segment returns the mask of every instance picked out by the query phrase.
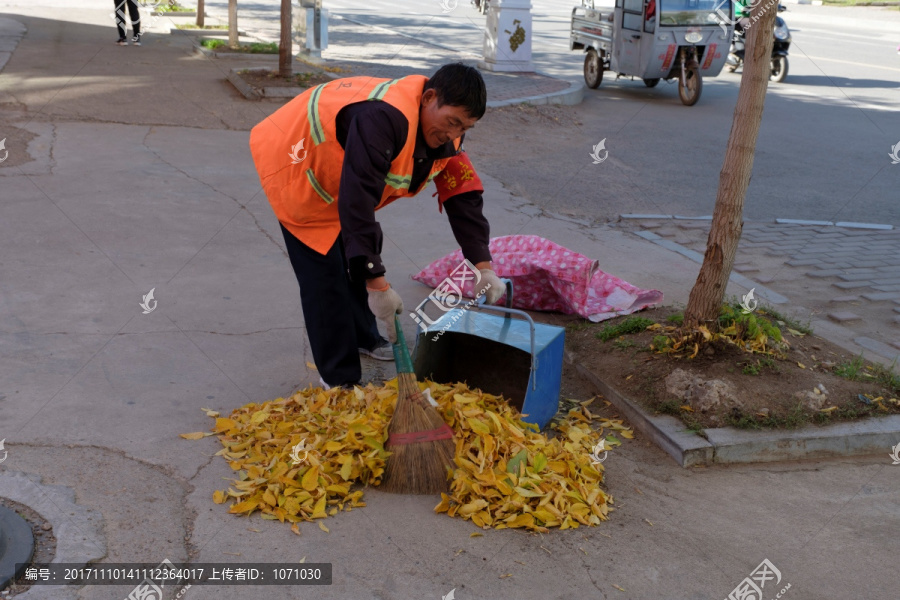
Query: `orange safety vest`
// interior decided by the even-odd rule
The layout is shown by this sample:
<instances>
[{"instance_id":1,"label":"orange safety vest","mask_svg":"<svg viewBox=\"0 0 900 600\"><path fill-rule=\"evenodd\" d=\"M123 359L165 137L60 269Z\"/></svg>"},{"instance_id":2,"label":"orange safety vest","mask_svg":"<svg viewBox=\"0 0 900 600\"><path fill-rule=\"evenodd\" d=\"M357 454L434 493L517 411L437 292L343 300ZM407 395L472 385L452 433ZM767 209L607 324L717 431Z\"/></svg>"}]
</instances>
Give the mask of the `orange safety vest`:
<instances>
[{"instance_id":1,"label":"orange safety vest","mask_svg":"<svg viewBox=\"0 0 900 600\"><path fill-rule=\"evenodd\" d=\"M413 154L418 130L420 103L427 77L412 75L394 80L359 77L340 79L314 87L301 94L252 129L250 137L250 148L263 188L279 222L305 245L324 255L333 246L341 229L337 205L344 152L336 136L336 119L340 110L350 104L366 100L387 102L402 112L409 122L408 138L402 149L392 162L377 210L398 199L415 195L442 171L451 159L436 159L429 175L416 191L410 189L414 163ZM476 175L465 189L480 188L480 183ZM459 139L454 143L459 149Z\"/></svg>"}]
</instances>

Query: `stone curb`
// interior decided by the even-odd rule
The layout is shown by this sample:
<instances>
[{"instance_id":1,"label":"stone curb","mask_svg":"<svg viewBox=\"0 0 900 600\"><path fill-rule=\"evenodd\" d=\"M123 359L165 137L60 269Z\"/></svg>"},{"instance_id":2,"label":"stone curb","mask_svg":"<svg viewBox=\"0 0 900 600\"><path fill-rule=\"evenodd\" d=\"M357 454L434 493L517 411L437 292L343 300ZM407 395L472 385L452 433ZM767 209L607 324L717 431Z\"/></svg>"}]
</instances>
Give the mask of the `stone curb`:
<instances>
[{"instance_id":1,"label":"stone curb","mask_svg":"<svg viewBox=\"0 0 900 600\"><path fill-rule=\"evenodd\" d=\"M170 28L169 33L172 35L184 34L197 36L202 35L216 35L225 38L228 34L228 29L188 29ZM247 32L240 30L238 32L239 36L247 37Z\"/></svg>"},{"instance_id":2,"label":"stone curb","mask_svg":"<svg viewBox=\"0 0 900 600\"><path fill-rule=\"evenodd\" d=\"M151 11L151 16L176 17L197 17L197 11L169 11L163 12L155 11ZM204 12L204 18L211 18L208 12Z\"/></svg>"},{"instance_id":3,"label":"stone curb","mask_svg":"<svg viewBox=\"0 0 900 600\"><path fill-rule=\"evenodd\" d=\"M863 222L839 222L783 218L775 218L774 219L775 224L813 225L818 226L830 226L853 229L862 229L893 230L894 226L890 224L862 223ZM687 216L663 214L637 214L620 214L619 219L636 220L649 220L653 219L660 220L672 219L677 220L693 220L712 221L712 215L698 216ZM765 223L770 221L752 221L758 223Z\"/></svg>"},{"instance_id":4,"label":"stone curb","mask_svg":"<svg viewBox=\"0 0 900 600\"><path fill-rule=\"evenodd\" d=\"M648 437L683 467L712 463L725 464L752 463L884 454L889 457L891 448L900 441L900 414L879 418L870 418L857 422L841 423L819 427L809 426L794 431L746 431L728 427L704 429L705 438L689 432L681 421L671 416L652 416L634 402L625 397L581 364L575 364L576 370L598 388L599 392L617 408L630 423Z\"/></svg>"},{"instance_id":5,"label":"stone curb","mask_svg":"<svg viewBox=\"0 0 900 600\"><path fill-rule=\"evenodd\" d=\"M293 98L309 89L304 87L284 87L272 86L263 88L261 93L250 85L241 77L236 69L230 69L227 78L248 100L259 100L262 98L271 98L278 99ZM268 66L259 66L240 70L255 71L253 70L270 71L273 69ZM324 75L333 79L340 78L335 74L324 72Z\"/></svg>"},{"instance_id":6,"label":"stone curb","mask_svg":"<svg viewBox=\"0 0 900 600\"><path fill-rule=\"evenodd\" d=\"M487 108L495 108L524 103L535 105L543 105L554 104L574 106L580 104L583 100L585 84L569 82L569 88L555 92L505 100L487 101Z\"/></svg>"},{"instance_id":7,"label":"stone curb","mask_svg":"<svg viewBox=\"0 0 900 600\"><path fill-rule=\"evenodd\" d=\"M0 474L0 496L28 506L37 512L50 523L57 542L56 554L52 562L84 565L107 556L107 547L102 531L103 521L101 512L75 504L74 490L64 486L42 484L39 476L21 472L5 471ZM69 597L73 589L53 589L60 594L51 596L45 586L34 586L28 591L15 597L21 600L46 600L59 597Z\"/></svg>"},{"instance_id":8,"label":"stone curb","mask_svg":"<svg viewBox=\"0 0 900 600\"><path fill-rule=\"evenodd\" d=\"M223 59L252 60L260 60L270 58L276 62L278 58L278 54L265 54L259 53L253 54L249 53L229 52L217 52L201 46L195 43L194 48L194 52L210 58Z\"/></svg>"},{"instance_id":9,"label":"stone curb","mask_svg":"<svg viewBox=\"0 0 900 600\"><path fill-rule=\"evenodd\" d=\"M649 438L683 467L713 462L713 447L708 441L686 429L683 423L673 416L666 415L654 416L647 413L636 404L620 394L583 365L575 363L576 371L597 387L600 393L616 407L627 421Z\"/></svg>"},{"instance_id":10,"label":"stone curb","mask_svg":"<svg viewBox=\"0 0 900 600\"><path fill-rule=\"evenodd\" d=\"M262 95L239 76L236 70L232 68L229 71L226 77L239 92L247 99L257 101L262 99Z\"/></svg>"}]
</instances>

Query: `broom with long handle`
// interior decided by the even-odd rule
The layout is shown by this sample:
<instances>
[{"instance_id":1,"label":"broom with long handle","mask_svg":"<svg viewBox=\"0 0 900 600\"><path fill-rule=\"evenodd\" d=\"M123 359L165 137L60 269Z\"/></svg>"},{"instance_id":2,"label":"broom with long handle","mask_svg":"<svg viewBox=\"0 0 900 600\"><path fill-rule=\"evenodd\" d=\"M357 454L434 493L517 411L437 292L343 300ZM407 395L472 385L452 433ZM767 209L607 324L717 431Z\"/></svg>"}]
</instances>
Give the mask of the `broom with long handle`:
<instances>
[{"instance_id":1,"label":"broom with long handle","mask_svg":"<svg viewBox=\"0 0 900 600\"><path fill-rule=\"evenodd\" d=\"M448 470L452 467L455 448L454 434L438 412L428 401L419 388L408 349L399 320L395 317L397 340L393 348L398 377L398 399L388 430L389 434L387 449L393 454L386 460L385 477L380 488L392 493L421 494L437 494L449 490Z\"/></svg>"}]
</instances>

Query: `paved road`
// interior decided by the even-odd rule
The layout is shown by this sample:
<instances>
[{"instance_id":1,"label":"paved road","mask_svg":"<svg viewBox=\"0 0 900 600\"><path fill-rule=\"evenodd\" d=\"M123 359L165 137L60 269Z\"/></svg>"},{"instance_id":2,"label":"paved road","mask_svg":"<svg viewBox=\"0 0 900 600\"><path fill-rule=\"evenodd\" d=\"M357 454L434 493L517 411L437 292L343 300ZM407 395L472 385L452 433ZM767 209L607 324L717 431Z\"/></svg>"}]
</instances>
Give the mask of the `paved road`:
<instances>
[{"instance_id":1,"label":"paved road","mask_svg":"<svg viewBox=\"0 0 900 600\"><path fill-rule=\"evenodd\" d=\"M788 82L771 86L755 156L754 175L747 197L745 215L748 220L770 220L775 217L900 224L896 202L900 185L900 166L892 166L887 153L900 139L900 114L895 107L900 81L900 61L896 52L900 12L883 9L852 9L790 5L784 17L793 30ZM599 221L615 220L620 213L645 212L696 216L711 213L739 84L739 74L724 73L706 81L700 103L689 110L678 103L673 84L647 90L640 82L616 81L609 74L599 89L588 91L585 102L575 111L585 126L563 144L554 144L551 161L564 167L550 169L557 175L527 184L537 198L554 198L554 209ZM367 24L388 28L452 48L473 57L481 54L483 19L471 5L462 1L448 14L442 14L439 2L373 0L362 5L348 0L326 1L331 12ZM534 0L534 63L539 71L574 80L581 79L581 54L567 50L568 22L572 3ZM241 4L242 18L249 29L274 40L277 33L277 0ZM589 148L604 138L612 159L599 168L590 169ZM494 174L509 186L528 174L497 170ZM209 1L210 11L224 15L226 0ZM539 145L525 152L540 157L544 148ZM402 60L402 45L398 45L395 60Z\"/></svg>"}]
</instances>

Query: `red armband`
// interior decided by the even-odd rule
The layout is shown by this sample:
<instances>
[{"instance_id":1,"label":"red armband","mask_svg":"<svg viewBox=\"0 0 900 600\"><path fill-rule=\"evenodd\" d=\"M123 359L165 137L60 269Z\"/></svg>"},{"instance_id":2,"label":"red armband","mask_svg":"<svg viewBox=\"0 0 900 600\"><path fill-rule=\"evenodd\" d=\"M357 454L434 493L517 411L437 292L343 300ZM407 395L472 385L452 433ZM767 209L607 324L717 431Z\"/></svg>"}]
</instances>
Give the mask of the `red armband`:
<instances>
[{"instance_id":1,"label":"red armband","mask_svg":"<svg viewBox=\"0 0 900 600\"><path fill-rule=\"evenodd\" d=\"M439 209L442 213L442 204L450 198L459 194L471 191L483 192L484 188L480 179L474 169L465 152L461 152L448 160L444 168L434 180L437 188Z\"/></svg>"}]
</instances>

